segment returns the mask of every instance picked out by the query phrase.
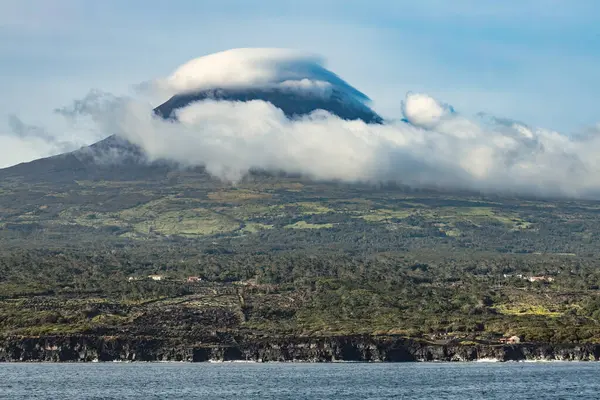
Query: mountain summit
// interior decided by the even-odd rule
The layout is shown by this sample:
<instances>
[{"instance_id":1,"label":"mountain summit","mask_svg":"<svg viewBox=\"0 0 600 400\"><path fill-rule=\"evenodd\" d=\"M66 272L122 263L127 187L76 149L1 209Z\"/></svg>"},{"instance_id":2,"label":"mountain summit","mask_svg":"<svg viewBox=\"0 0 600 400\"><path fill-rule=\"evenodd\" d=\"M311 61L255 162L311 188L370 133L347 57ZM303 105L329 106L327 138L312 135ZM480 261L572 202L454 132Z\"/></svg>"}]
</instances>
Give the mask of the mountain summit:
<instances>
[{"instance_id":1,"label":"mountain summit","mask_svg":"<svg viewBox=\"0 0 600 400\"><path fill-rule=\"evenodd\" d=\"M282 110L288 118L302 117L318 110L323 110L346 120L361 120L367 123L380 123L384 120L366 105L362 103L349 98L341 91L334 89L326 96L318 94L305 94L274 87L265 89L211 89L190 93L179 94L174 96L154 110L156 114L162 117L175 119L177 110L184 108L193 103L207 100L224 101L237 101L244 102L258 100L267 102Z\"/></svg>"},{"instance_id":2,"label":"mountain summit","mask_svg":"<svg viewBox=\"0 0 600 400\"><path fill-rule=\"evenodd\" d=\"M197 58L188 62L176 69L169 78L154 82L156 86L177 94L154 110L157 114L166 118L173 118L176 111L195 102L207 100L245 102L255 100L268 102L279 108L290 118L301 117L317 110L325 110L345 120L362 120L368 123L379 123L383 121L368 105L369 97L350 85L334 73L323 67L321 59L313 55L287 49L240 48L221 52Z\"/></svg>"},{"instance_id":3,"label":"mountain summit","mask_svg":"<svg viewBox=\"0 0 600 400\"><path fill-rule=\"evenodd\" d=\"M322 66L318 57L290 50L280 49L235 49L194 59L180 67L167 79L155 81L153 86L173 96L153 110L154 114L166 120L178 121L178 112L193 104L198 105L205 101L247 102L264 101L280 109L288 119L302 118L320 109L345 120L358 120L368 123L383 124L383 119L368 106L369 98L336 75ZM61 181L77 179L147 179L158 170L165 171L173 164L162 161L148 163L143 149L126 139L113 134L105 139L76 151L17 165L0 171L0 179L17 178L27 181Z\"/></svg>"}]
</instances>

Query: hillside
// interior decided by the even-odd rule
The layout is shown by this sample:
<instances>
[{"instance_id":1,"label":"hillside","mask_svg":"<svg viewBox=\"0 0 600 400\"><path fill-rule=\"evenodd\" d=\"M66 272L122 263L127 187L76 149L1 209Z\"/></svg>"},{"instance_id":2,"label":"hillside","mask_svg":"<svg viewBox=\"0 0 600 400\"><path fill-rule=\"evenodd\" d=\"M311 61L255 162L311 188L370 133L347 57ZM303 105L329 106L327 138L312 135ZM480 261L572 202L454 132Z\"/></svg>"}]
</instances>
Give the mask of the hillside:
<instances>
[{"instance_id":1,"label":"hillside","mask_svg":"<svg viewBox=\"0 0 600 400\"><path fill-rule=\"evenodd\" d=\"M600 274L598 267L600 208L597 201L555 200L413 188L399 184L367 184L318 181L281 172L252 171L234 185L220 181L200 167L184 168L166 160L148 162L141 148L117 136L112 136L78 151L0 169L0 360L72 360L108 357L131 359L133 353L148 360L226 358L231 350L237 358L390 360L502 358L600 358L596 343L600 341ZM292 119L322 108L342 118L377 123L382 119L361 102L350 103L335 94L327 98L296 96L273 88L200 91L174 97L153 111L163 119L177 119L177 110L196 101L210 99L241 101L258 99L270 102ZM517 352L499 341L515 334L525 343Z\"/></svg>"},{"instance_id":2,"label":"hillside","mask_svg":"<svg viewBox=\"0 0 600 400\"><path fill-rule=\"evenodd\" d=\"M425 340L453 340L495 342L503 335L519 334L524 340L558 343L594 342L600 338L599 311L600 276L597 267L599 213L596 202L539 200L415 190L399 186L376 186L307 181L297 177L254 174L235 186L221 183L199 170L182 170L166 166L144 167L142 176L128 171L142 171L139 166L99 168L103 175L98 179L67 179L55 171L48 180L21 177L13 171L27 171L28 164L2 172L13 174L0 184L0 324L3 335L116 335L177 338L184 341L219 341L219 337L333 336L354 334L397 335ZM546 278L532 283L528 278L536 275ZM148 275L162 275L161 281L149 280ZM201 281L188 282L188 277L200 277Z\"/></svg>"}]
</instances>

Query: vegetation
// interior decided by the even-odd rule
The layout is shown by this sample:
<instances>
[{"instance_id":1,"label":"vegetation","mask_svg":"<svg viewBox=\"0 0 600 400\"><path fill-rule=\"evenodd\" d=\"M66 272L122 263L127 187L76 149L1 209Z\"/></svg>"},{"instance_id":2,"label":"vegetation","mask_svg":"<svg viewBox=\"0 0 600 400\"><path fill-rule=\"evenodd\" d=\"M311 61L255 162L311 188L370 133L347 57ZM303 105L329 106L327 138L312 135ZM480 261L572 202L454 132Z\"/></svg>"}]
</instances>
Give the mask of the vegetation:
<instances>
[{"instance_id":1,"label":"vegetation","mask_svg":"<svg viewBox=\"0 0 600 400\"><path fill-rule=\"evenodd\" d=\"M399 334L428 340L497 341L501 336L518 335L527 341L564 342L600 342L600 272L598 268L600 207L597 202L526 199L412 190L404 187L312 182L298 178L255 174L236 185L220 184L198 171L170 171L164 178L127 180L109 179L50 182L26 182L18 178L3 180L0 187L0 335L31 335L80 333L191 336L228 332L261 335ZM203 278L201 282L187 282L190 276ZM530 282L532 275L549 279ZM154 281L148 275L160 275L165 279Z\"/></svg>"}]
</instances>

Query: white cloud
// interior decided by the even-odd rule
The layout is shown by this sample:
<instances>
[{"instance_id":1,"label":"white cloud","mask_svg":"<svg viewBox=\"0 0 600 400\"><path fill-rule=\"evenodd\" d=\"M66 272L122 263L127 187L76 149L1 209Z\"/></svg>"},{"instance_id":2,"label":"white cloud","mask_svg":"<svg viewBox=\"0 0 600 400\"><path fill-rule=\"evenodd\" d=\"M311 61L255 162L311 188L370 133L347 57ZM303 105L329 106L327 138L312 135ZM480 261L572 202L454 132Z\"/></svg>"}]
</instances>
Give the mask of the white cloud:
<instances>
[{"instance_id":1,"label":"white cloud","mask_svg":"<svg viewBox=\"0 0 600 400\"><path fill-rule=\"evenodd\" d=\"M312 80L306 78L299 80L286 80L277 85L278 88L291 93L303 94L311 96L328 98L327 97L331 96L334 86L328 82L317 80Z\"/></svg>"},{"instance_id":2,"label":"white cloud","mask_svg":"<svg viewBox=\"0 0 600 400\"><path fill-rule=\"evenodd\" d=\"M425 128L431 128L439 124L442 120L450 115L454 112L451 106L442 103L428 95L419 93L409 93L402 105L403 112L406 119L413 125Z\"/></svg>"},{"instance_id":3,"label":"white cloud","mask_svg":"<svg viewBox=\"0 0 600 400\"><path fill-rule=\"evenodd\" d=\"M177 92L184 92L218 87L223 88L243 88L268 85L298 78L299 69L307 70L312 67L321 63L320 58L289 49L269 49L244 48L229 50L208 55L191 60L177 69L165 82L167 86ZM303 73L302 78L306 77Z\"/></svg>"},{"instance_id":4,"label":"white cloud","mask_svg":"<svg viewBox=\"0 0 600 400\"><path fill-rule=\"evenodd\" d=\"M324 68L322 58L312 54L289 49L267 48L238 48L211 54L191 60L178 68L168 78L155 80L153 87L170 94L192 92L207 89L219 88L224 89L233 88L237 89L278 87L304 94L308 91L322 95L328 95L333 87L360 101L364 101L369 98L345 82L335 74Z\"/></svg>"},{"instance_id":5,"label":"white cloud","mask_svg":"<svg viewBox=\"0 0 600 400\"><path fill-rule=\"evenodd\" d=\"M320 110L299 120L288 120L279 109L269 103L258 101L247 102L207 101L195 103L179 111L179 122L166 121L153 116L149 105L133 100L107 98L110 107L97 105L83 108L106 131L115 132L144 149L150 160L167 159L187 166L204 165L209 172L226 180L236 181L253 168L301 173L317 179L338 179L348 181L396 181L418 186L473 189L491 192L509 192L547 196L594 196L600 192L600 165L595 158L600 146L600 135L588 135L576 140L549 130L530 128L527 134L523 134L523 126L493 120L469 119L459 114L448 114L430 130L402 122L380 125L342 119Z\"/></svg>"},{"instance_id":6,"label":"white cloud","mask_svg":"<svg viewBox=\"0 0 600 400\"><path fill-rule=\"evenodd\" d=\"M554 131L532 127L516 121L483 115L472 118L456 113L452 107L427 95L409 93L402 104L405 121L383 124L367 124L359 120L345 121L322 110L290 121L277 107L263 101L237 102L209 100L192 104L178 111L178 121L167 121L154 116L150 105L137 99L120 98L95 91L59 112L68 117L88 116L94 131L105 135L116 134L143 148L149 160L165 159L189 166L204 165L210 173L227 180L236 181L253 168L301 173L317 179L355 181L395 181L417 186L431 186L538 195L600 196L600 163L596 160L600 147L600 135L593 131L577 137L566 136ZM291 88L297 93L312 96L331 87L342 88L360 101L360 92L323 67L318 59L286 51L260 49L256 51L242 49L201 58L184 65L169 78L156 80L180 91L219 87L252 88L272 87Z\"/></svg>"}]
</instances>

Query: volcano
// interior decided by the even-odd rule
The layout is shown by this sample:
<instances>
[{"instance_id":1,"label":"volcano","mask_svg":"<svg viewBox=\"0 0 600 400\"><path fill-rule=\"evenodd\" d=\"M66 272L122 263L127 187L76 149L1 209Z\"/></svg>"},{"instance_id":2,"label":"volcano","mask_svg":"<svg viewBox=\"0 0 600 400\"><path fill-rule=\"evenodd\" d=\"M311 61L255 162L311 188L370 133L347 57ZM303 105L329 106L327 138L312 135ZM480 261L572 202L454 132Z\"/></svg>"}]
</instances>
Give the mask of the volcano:
<instances>
[{"instance_id":1,"label":"volcano","mask_svg":"<svg viewBox=\"0 0 600 400\"><path fill-rule=\"evenodd\" d=\"M176 123L178 112L193 104L201 104L205 101L247 102L254 101L264 101L282 110L285 116L290 119L302 118L320 109L345 120L358 120L371 124L383 124L383 119L368 106L369 98L348 84L336 75L322 67L312 58L281 50L259 49L238 49L199 58L183 65L168 79L166 86L177 93L152 111L156 116ZM116 135L112 135L101 141L72 152L41 159L0 170L0 179L17 179L23 181L67 181L77 179L147 179L157 174L162 175L172 168L173 164L163 160L147 162L144 152L140 147ZM240 76L244 76L246 80L240 82Z\"/></svg>"},{"instance_id":2,"label":"volcano","mask_svg":"<svg viewBox=\"0 0 600 400\"><path fill-rule=\"evenodd\" d=\"M163 174L174 166L166 161L146 162L143 150L138 146L116 135L111 135L105 139L75 151L37 160L0 170L0 179L19 178L26 181L36 181L40 180L59 181L78 179L125 179L148 178L157 173ZM245 102L259 100L267 102L282 110L287 117L291 119L302 117L318 110L323 110L346 120L361 120L367 123L382 123L383 119L366 105L348 98L342 91L334 89L328 97L298 93L275 88L263 89L212 89L189 93L177 94L153 110L156 116L166 119L176 121L178 111L192 104L208 100Z\"/></svg>"}]
</instances>

